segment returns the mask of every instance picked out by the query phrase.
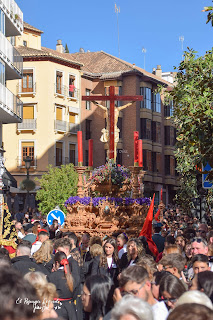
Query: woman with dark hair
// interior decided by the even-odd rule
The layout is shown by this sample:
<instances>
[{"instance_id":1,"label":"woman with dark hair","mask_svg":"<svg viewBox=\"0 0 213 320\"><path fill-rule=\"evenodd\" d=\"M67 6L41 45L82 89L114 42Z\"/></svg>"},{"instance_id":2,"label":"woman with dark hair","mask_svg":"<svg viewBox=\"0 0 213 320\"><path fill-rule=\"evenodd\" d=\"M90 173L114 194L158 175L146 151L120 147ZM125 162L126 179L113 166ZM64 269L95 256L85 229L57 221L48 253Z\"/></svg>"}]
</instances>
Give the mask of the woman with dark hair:
<instances>
[{"instance_id":1,"label":"woman with dark hair","mask_svg":"<svg viewBox=\"0 0 213 320\"><path fill-rule=\"evenodd\" d=\"M140 258L144 255L145 251L142 243L139 239L135 238L131 238L127 243L127 253L124 253L120 261L120 266L122 270L126 268L130 265L136 264Z\"/></svg>"},{"instance_id":2,"label":"woman with dark hair","mask_svg":"<svg viewBox=\"0 0 213 320\"><path fill-rule=\"evenodd\" d=\"M162 277L160 281L159 293L159 297L160 297L159 301L164 301L169 309L174 309L176 303L178 298L185 292L186 292L186 290L182 282L177 277L172 274L164 274L166 275Z\"/></svg>"},{"instance_id":3,"label":"woman with dark hair","mask_svg":"<svg viewBox=\"0 0 213 320\"><path fill-rule=\"evenodd\" d=\"M58 251L55 255L54 259L54 263L53 267L55 271L51 273L49 277L49 281L54 284L55 284L57 290L58 298L55 300L58 300L60 305L56 310L58 316L63 318L66 320L77 320L77 317L75 307L73 300L73 278L70 271L69 264L67 257L65 253L61 251Z\"/></svg>"},{"instance_id":4,"label":"woman with dark hair","mask_svg":"<svg viewBox=\"0 0 213 320\"><path fill-rule=\"evenodd\" d=\"M213 272L211 271L204 271L196 274L192 281L192 286L191 284L190 290L198 290L205 293L210 299L212 302L213 304Z\"/></svg>"},{"instance_id":5,"label":"woman with dark hair","mask_svg":"<svg viewBox=\"0 0 213 320\"><path fill-rule=\"evenodd\" d=\"M111 238L108 238L103 247L103 253L99 256L95 257L93 263L92 268L91 275L95 275L100 274L109 276L113 281L116 286L118 286L118 282L117 278L119 273L119 262L117 250L117 244L115 239Z\"/></svg>"},{"instance_id":6,"label":"woman with dark hair","mask_svg":"<svg viewBox=\"0 0 213 320\"><path fill-rule=\"evenodd\" d=\"M82 293L81 295L83 307L86 314L86 320L102 320L105 314L109 312L112 307L113 303L112 299L114 287L112 281L108 276L102 275L95 275L87 278L84 284Z\"/></svg>"}]
</instances>

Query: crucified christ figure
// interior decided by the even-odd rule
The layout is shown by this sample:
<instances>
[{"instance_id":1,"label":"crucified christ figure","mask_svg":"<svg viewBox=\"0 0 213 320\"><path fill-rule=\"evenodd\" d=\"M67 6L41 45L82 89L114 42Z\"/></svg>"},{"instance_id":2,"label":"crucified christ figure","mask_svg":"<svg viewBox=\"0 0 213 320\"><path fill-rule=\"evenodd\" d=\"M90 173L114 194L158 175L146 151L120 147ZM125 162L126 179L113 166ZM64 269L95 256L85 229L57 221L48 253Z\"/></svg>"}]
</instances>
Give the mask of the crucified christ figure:
<instances>
[{"instance_id":1,"label":"crucified christ figure","mask_svg":"<svg viewBox=\"0 0 213 320\"><path fill-rule=\"evenodd\" d=\"M131 102L119 107L115 107L114 110L114 128L115 150L116 152L117 144L119 141L119 134L120 130L117 126L119 114L119 112L127 107L132 105L135 101L133 101ZM109 111L107 107L100 104L95 101L92 101L95 105L101 108L105 111L105 115L107 123L107 127L102 129L101 131L102 133L102 137L101 135L100 141L104 142L108 142L109 140L109 130L110 126L109 119Z\"/></svg>"}]
</instances>

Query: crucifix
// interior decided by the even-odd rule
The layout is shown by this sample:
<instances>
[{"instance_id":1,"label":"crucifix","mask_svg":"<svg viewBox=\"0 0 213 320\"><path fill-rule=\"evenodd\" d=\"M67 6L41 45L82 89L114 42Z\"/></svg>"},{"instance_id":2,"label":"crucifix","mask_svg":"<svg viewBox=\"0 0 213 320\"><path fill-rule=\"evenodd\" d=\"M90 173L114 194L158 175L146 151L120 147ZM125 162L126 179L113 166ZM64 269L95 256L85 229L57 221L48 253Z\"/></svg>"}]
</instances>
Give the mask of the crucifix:
<instances>
[{"instance_id":1,"label":"crucifix","mask_svg":"<svg viewBox=\"0 0 213 320\"><path fill-rule=\"evenodd\" d=\"M143 96L135 95L137 96L121 96L115 95L115 87L110 85L109 90L109 95L101 96L102 95L96 96L97 95L89 96L82 96L82 100L85 101L91 101L97 105L98 106L105 110L107 123L107 129L102 129L102 133L103 133L101 140L101 141L106 142L109 140L109 159L114 159L116 163L116 149L117 143L119 139L119 130L117 126L118 119L120 110L121 110L133 104L133 102L137 101L141 101L143 100ZM131 103L127 103L126 105L119 107L115 107L115 101L131 101ZM108 108L97 103L96 101L110 101L110 107L108 111Z\"/></svg>"}]
</instances>

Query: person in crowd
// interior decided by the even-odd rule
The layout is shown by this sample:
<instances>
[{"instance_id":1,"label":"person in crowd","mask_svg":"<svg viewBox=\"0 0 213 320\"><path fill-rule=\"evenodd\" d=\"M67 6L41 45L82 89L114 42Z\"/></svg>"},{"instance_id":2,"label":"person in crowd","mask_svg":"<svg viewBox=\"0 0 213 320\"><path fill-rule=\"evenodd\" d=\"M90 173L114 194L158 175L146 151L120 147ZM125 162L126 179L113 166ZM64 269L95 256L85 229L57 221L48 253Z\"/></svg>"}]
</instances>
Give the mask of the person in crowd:
<instances>
[{"instance_id":1,"label":"person in crowd","mask_svg":"<svg viewBox=\"0 0 213 320\"><path fill-rule=\"evenodd\" d=\"M139 239L135 238L131 238L127 243L127 252L123 254L121 259L120 262L120 266L121 270L125 269L126 268L130 265L136 264L141 257L145 254L144 248L141 241Z\"/></svg>"},{"instance_id":2,"label":"person in crowd","mask_svg":"<svg viewBox=\"0 0 213 320\"><path fill-rule=\"evenodd\" d=\"M187 304L183 304L175 308L169 315L167 320L211 320L213 317L213 311L209 308L203 305L196 303L190 303L192 304L185 303Z\"/></svg>"},{"instance_id":3,"label":"person in crowd","mask_svg":"<svg viewBox=\"0 0 213 320\"><path fill-rule=\"evenodd\" d=\"M102 245L102 241L100 237L98 236L94 236L90 238L89 246L90 248L93 244L97 244Z\"/></svg>"},{"instance_id":4,"label":"person in crowd","mask_svg":"<svg viewBox=\"0 0 213 320\"><path fill-rule=\"evenodd\" d=\"M210 270L209 263L209 261L208 256L202 254L198 254L194 256L191 261L192 263L193 270L194 274L198 274L197 273Z\"/></svg>"},{"instance_id":5,"label":"person in crowd","mask_svg":"<svg viewBox=\"0 0 213 320\"><path fill-rule=\"evenodd\" d=\"M41 218L40 223L42 227L42 229L46 229L49 233L49 226L47 222L47 216L45 215L41 215Z\"/></svg>"},{"instance_id":6,"label":"person in crowd","mask_svg":"<svg viewBox=\"0 0 213 320\"><path fill-rule=\"evenodd\" d=\"M120 271L119 266L119 262L117 250L117 244L115 239L111 238L109 238L105 243L103 247L103 253L95 258L94 259L91 272L91 275L94 275L101 274L109 276L113 281L116 286L118 285L118 281L117 278Z\"/></svg>"},{"instance_id":7,"label":"person in crowd","mask_svg":"<svg viewBox=\"0 0 213 320\"><path fill-rule=\"evenodd\" d=\"M151 307L148 303L137 297L134 297L130 295L126 295L117 303L116 304L112 310L111 315L111 320L153 320L153 316Z\"/></svg>"},{"instance_id":8,"label":"person in crowd","mask_svg":"<svg viewBox=\"0 0 213 320\"><path fill-rule=\"evenodd\" d=\"M193 291L188 291L181 295L181 296L178 300L176 304L176 307L181 306L184 304L190 304L195 303L206 306L207 307L211 309L213 309L212 303L208 296L204 293L200 291L196 290L191 290Z\"/></svg>"},{"instance_id":9,"label":"person in crowd","mask_svg":"<svg viewBox=\"0 0 213 320\"><path fill-rule=\"evenodd\" d=\"M4 264L5 265L11 266L11 261L8 250L4 248L0 248L0 266Z\"/></svg>"},{"instance_id":10,"label":"person in crowd","mask_svg":"<svg viewBox=\"0 0 213 320\"><path fill-rule=\"evenodd\" d=\"M169 272L165 271L160 271L162 272L156 271L153 275L153 277L151 283L152 293L155 299L158 300L159 300L159 295L160 281L164 275L169 274L170 274Z\"/></svg>"},{"instance_id":11,"label":"person in crowd","mask_svg":"<svg viewBox=\"0 0 213 320\"><path fill-rule=\"evenodd\" d=\"M161 279L159 285L159 294L160 298L159 301L164 301L167 305L168 309L173 309L179 297L185 292L186 292L186 289L182 282L175 276L172 274L165 274Z\"/></svg>"},{"instance_id":12,"label":"person in crowd","mask_svg":"<svg viewBox=\"0 0 213 320\"><path fill-rule=\"evenodd\" d=\"M50 239L54 239L56 236L58 232L60 232L58 220L56 219L54 219L51 226L49 228Z\"/></svg>"},{"instance_id":13,"label":"person in crowd","mask_svg":"<svg viewBox=\"0 0 213 320\"><path fill-rule=\"evenodd\" d=\"M180 235L176 237L175 241L176 245L178 245L180 248L183 255L185 256L184 251L185 246L186 242L183 235Z\"/></svg>"},{"instance_id":14,"label":"person in crowd","mask_svg":"<svg viewBox=\"0 0 213 320\"><path fill-rule=\"evenodd\" d=\"M164 266L163 267L164 270L169 272L181 280L181 281L187 290L188 288L188 287L186 283L184 275L183 276L183 271L185 267L186 261L181 254L176 253L172 253L165 256L160 260L160 264ZM182 278L184 277L184 279Z\"/></svg>"},{"instance_id":15,"label":"person in crowd","mask_svg":"<svg viewBox=\"0 0 213 320\"><path fill-rule=\"evenodd\" d=\"M17 270L23 275L31 271L42 271L39 266L35 263L31 257L31 250L32 246L30 242L26 240L21 240L23 241L19 243L16 250L16 257L11 260L12 266L13 268Z\"/></svg>"},{"instance_id":16,"label":"person in crowd","mask_svg":"<svg viewBox=\"0 0 213 320\"><path fill-rule=\"evenodd\" d=\"M157 265L153 257L154 256L147 255L149 254L144 254L142 258L140 258L138 262L135 264L143 267L147 270L147 271L149 275L149 280L152 281L153 279L153 275L156 271L157 273Z\"/></svg>"},{"instance_id":17,"label":"person in crowd","mask_svg":"<svg viewBox=\"0 0 213 320\"><path fill-rule=\"evenodd\" d=\"M36 240L32 245L31 254L32 255L40 248L43 242L49 239L49 234L47 230L45 229L40 229L38 232L38 234Z\"/></svg>"},{"instance_id":18,"label":"person in crowd","mask_svg":"<svg viewBox=\"0 0 213 320\"><path fill-rule=\"evenodd\" d=\"M159 253L163 252L164 248L164 246L165 238L161 236L161 233L162 223L158 222L156 224L155 222L153 226L154 234L152 237L152 239L155 243L157 247Z\"/></svg>"},{"instance_id":19,"label":"person in crowd","mask_svg":"<svg viewBox=\"0 0 213 320\"><path fill-rule=\"evenodd\" d=\"M135 296L147 302L151 306L154 320L165 320L168 315L168 311L164 303L165 302L158 302L153 296L151 288L151 283L149 280L149 276L147 271L142 266L132 265L122 271L119 281L119 286L121 287L115 289L114 295L114 299L116 302L122 299L122 295L130 294Z\"/></svg>"},{"instance_id":20,"label":"person in crowd","mask_svg":"<svg viewBox=\"0 0 213 320\"><path fill-rule=\"evenodd\" d=\"M84 284L81 296L82 300L83 307L86 315L85 319L92 320L102 320L105 315L111 310L113 304L112 297L112 293L114 289L112 281L108 276L104 275L95 275L87 278Z\"/></svg>"},{"instance_id":21,"label":"person in crowd","mask_svg":"<svg viewBox=\"0 0 213 320\"><path fill-rule=\"evenodd\" d=\"M198 228L197 235L199 237L205 238L206 240L208 231L208 226L206 224L202 223L201 223Z\"/></svg>"},{"instance_id":22,"label":"person in crowd","mask_svg":"<svg viewBox=\"0 0 213 320\"><path fill-rule=\"evenodd\" d=\"M205 293L210 299L212 302L213 304L213 272L209 271L203 271L196 274L195 275L192 281L191 285L190 290L198 290Z\"/></svg>"},{"instance_id":23,"label":"person in crowd","mask_svg":"<svg viewBox=\"0 0 213 320\"><path fill-rule=\"evenodd\" d=\"M82 237L81 242L80 248L81 256L84 262L89 261L91 260L91 256L89 250L90 241L90 237L89 233L84 233Z\"/></svg>"},{"instance_id":24,"label":"person in crowd","mask_svg":"<svg viewBox=\"0 0 213 320\"><path fill-rule=\"evenodd\" d=\"M42 306L42 314L41 319L53 318L57 318L58 316L54 308L54 299L57 297L56 288L54 284L48 282L45 275L43 273L39 272L28 272L24 277L36 290L38 296ZM55 303L56 307L57 309L57 303Z\"/></svg>"},{"instance_id":25,"label":"person in crowd","mask_svg":"<svg viewBox=\"0 0 213 320\"><path fill-rule=\"evenodd\" d=\"M103 247L101 245L97 244L93 244L90 248L90 252L92 259L93 260L87 261L84 263L84 270L85 278L91 275L93 263L96 256L97 257L103 255Z\"/></svg>"},{"instance_id":26,"label":"person in crowd","mask_svg":"<svg viewBox=\"0 0 213 320\"><path fill-rule=\"evenodd\" d=\"M25 226L24 227L25 236L21 239L31 242L32 245L36 240L36 236L33 232L33 224L30 223Z\"/></svg>"},{"instance_id":27,"label":"person in crowd","mask_svg":"<svg viewBox=\"0 0 213 320\"><path fill-rule=\"evenodd\" d=\"M24 230L22 225L21 222L17 221L15 224L15 228L17 233L18 239L23 239L25 236Z\"/></svg>"},{"instance_id":28,"label":"person in crowd","mask_svg":"<svg viewBox=\"0 0 213 320\"><path fill-rule=\"evenodd\" d=\"M118 254L118 258L121 259L122 255L126 252L127 252L127 246L128 238L126 234L124 233L120 233L117 237Z\"/></svg>"},{"instance_id":29,"label":"person in crowd","mask_svg":"<svg viewBox=\"0 0 213 320\"><path fill-rule=\"evenodd\" d=\"M78 245L78 239L75 233L73 232L68 232L70 231L63 233L63 238L68 238L71 244L71 250L70 254L74 260L76 260L80 268L81 267L83 266L83 259L81 257L80 251Z\"/></svg>"},{"instance_id":30,"label":"person in crowd","mask_svg":"<svg viewBox=\"0 0 213 320\"><path fill-rule=\"evenodd\" d=\"M33 224L32 230L35 235L38 236L38 234L41 229L41 225L39 221L34 221Z\"/></svg>"},{"instance_id":31,"label":"person in crowd","mask_svg":"<svg viewBox=\"0 0 213 320\"><path fill-rule=\"evenodd\" d=\"M52 262L53 257L52 252L53 254L53 245L51 240L47 240L43 242L40 248L34 253L33 257L35 261L42 270L44 274L49 275L51 272L53 265L53 260Z\"/></svg>"},{"instance_id":32,"label":"person in crowd","mask_svg":"<svg viewBox=\"0 0 213 320\"><path fill-rule=\"evenodd\" d=\"M37 320L41 318L41 306L39 302L39 298L34 287L26 280L21 276L19 272L11 268L2 267L0 270L0 302L1 314L0 316L1 320L15 320L19 319L30 320ZM35 304L31 303L23 303L26 301L35 301ZM37 306L37 308L34 307Z\"/></svg>"},{"instance_id":33,"label":"person in crowd","mask_svg":"<svg viewBox=\"0 0 213 320\"><path fill-rule=\"evenodd\" d=\"M54 257L54 272L52 272L49 276L49 281L55 285L58 296L57 300L62 303L61 304L61 308L56 309L57 314L65 320L77 320L77 315L74 303L74 280L69 267L69 262L65 253L61 251L57 251L57 252Z\"/></svg>"}]
</instances>

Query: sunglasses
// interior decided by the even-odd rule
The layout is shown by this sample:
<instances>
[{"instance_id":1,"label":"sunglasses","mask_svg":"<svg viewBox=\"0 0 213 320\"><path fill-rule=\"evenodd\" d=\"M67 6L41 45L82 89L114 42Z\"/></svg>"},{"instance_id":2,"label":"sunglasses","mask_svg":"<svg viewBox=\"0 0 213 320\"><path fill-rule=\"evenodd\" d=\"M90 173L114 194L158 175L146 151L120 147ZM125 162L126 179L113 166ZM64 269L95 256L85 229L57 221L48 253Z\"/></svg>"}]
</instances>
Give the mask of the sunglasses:
<instances>
[{"instance_id":1,"label":"sunglasses","mask_svg":"<svg viewBox=\"0 0 213 320\"><path fill-rule=\"evenodd\" d=\"M191 243L195 242L199 243L203 242L202 243L207 246L207 243L205 239L197 237L196 237L192 239Z\"/></svg>"}]
</instances>

